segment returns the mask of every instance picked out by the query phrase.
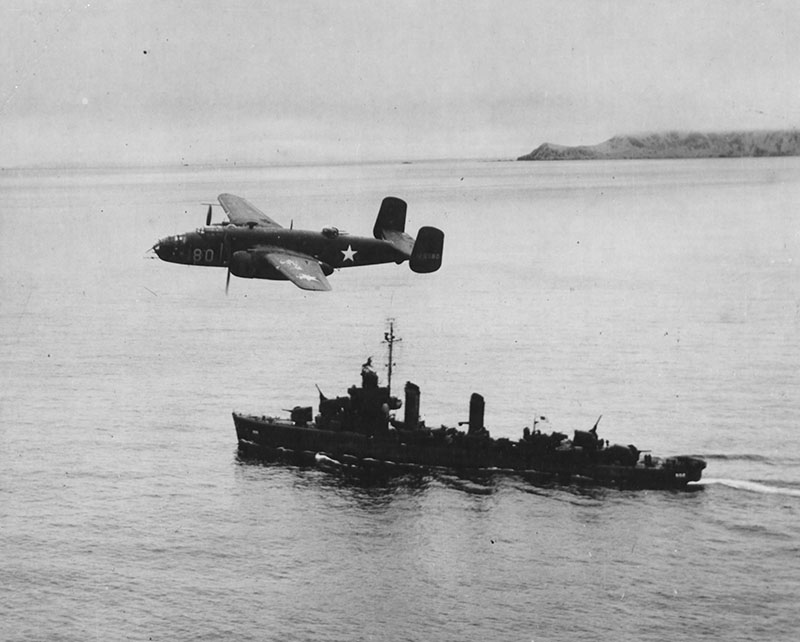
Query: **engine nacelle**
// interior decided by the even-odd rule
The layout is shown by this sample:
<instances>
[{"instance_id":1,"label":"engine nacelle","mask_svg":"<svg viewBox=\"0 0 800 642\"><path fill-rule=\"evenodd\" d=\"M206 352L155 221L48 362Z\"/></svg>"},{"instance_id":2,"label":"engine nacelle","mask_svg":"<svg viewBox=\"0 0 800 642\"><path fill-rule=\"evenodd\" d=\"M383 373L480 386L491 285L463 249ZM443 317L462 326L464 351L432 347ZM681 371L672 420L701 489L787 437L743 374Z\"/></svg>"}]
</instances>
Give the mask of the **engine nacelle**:
<instances>
[{"instance_id":1,"label":"engine nacelle","mask_svg":"<svg viewBox=\"0 0 800 642\"><path fill-rule=\"evenodd\" d=\"M257 268L255 259L248 251L238 251L233 253L230 260L229 265L230 272L236 276L243 278L253 278L256 276Z\"/></svg>"},{"instance_id":2,"label":"engine nacelle","mask_svg":"<svg viewBox=\"0 0 800 642\"><path fill-rule=\"evenodd\" d=\"M252 278L274 280L286 280L286 277L277 270L262 256L256 253L241 250L233 253L230 260L229 265L230 272L238 277L245 278Z\"/></svg>"},{"instance_id":3,"label":"engine nacelle","mask_svg":"<svg viewBox=\"0 0 800 642\"><path fill-rule=\"evenodd\" d=\"M266 260L262 253L241 250L233 253L229 262L229 268L231 273L236 276L242 278L250 278L274 280L287 280L287 278ZM321 262L320 267L324 275L328 276L333 273L334 268L327 263Z\"/></svg>"}]
</instances>

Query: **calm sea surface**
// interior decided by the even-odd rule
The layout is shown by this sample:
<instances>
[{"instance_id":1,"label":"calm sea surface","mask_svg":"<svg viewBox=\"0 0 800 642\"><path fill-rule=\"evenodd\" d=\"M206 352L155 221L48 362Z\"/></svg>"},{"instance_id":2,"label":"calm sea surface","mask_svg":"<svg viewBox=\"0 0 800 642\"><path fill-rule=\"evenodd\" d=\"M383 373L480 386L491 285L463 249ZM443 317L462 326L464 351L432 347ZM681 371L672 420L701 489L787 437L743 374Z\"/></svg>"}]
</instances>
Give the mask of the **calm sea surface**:
<instances>
[{"instance_id":1,"label":"calm sea surface","mask_svg":"<svg viewBox=\"0 0 800 642\"><path fill-rule=\"evenodd\" d=\"M451 162L322 167L214 168L0 172L0 617L2 640L695 640L797 640L800 620L800 158L731 160L563 163ZM422 387L422 411L430 426L466 420L471 391L486 397L486 423L494 435L517 438L535 415L547 415L554 430L587 429L602 414L601 437L664 454L697 454L708 461L703 483L691 492L630 492L572 487L535 487L513 477L466 480L440 473L368 482L313 469L239 462L231 410L272 414L317 400L316 383L330 396L355 383L366 356L384 364L383 332L389 316L397 320L396 385L410 379ZM233 279L226 298L224 270L173 265L143 258L157 238L203 225L206 202L221 192L240 193L286 226L314 229L329 225L369 236L382 197L392 194L409 201L408 231L435 224L446 232L444 266L435 275L414 275L405 264L341 271L332 276L333 293L308 293L284 283Z\"/></svg>"}]
</instances>

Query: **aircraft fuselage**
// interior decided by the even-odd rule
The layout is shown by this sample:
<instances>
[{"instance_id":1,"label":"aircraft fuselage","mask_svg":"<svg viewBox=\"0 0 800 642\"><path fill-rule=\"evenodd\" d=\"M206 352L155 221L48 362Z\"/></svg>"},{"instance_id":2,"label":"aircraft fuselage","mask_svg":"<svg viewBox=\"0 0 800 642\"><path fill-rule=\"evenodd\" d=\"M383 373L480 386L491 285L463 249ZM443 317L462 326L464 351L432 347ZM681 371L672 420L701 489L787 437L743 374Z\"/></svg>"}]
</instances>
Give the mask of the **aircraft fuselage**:
<instances>
[{"instance_id":1,"label":"aircraft fuselage","mask_svg":"<svg viewBox=\"0 0 800 642\"><path fill-rule=\"evenodd\" d=\"M279 228L273 229L228 225L224 226L212 225L188 233L162 238L154 248L159 258L165 261L182 264L218 267L228 267L232 256L238 252L271 247L312 256L329 269L328 273L334 269L394 262L399 264L408 259L407 255L387 241L368 237L355 236L340 232L334 228L326 228L320 232ZM265 274L259 278L271 278L281 280L285 278L277 272L273 275Z\"/></svg>"},{"instance_id":2,"label":"aircraft fuselage","mask_svg":"<svg viewBox=\"0 0 800 642\"><path fill-rule=\"evenodd\" d=\"M335 269L394 262L398 264L408 261L410 269L417 273L432 273L441 267L444 233L437 228L428 226L420 227L416 240L405 233L407 203L396 197L387 196L382 201L373 229L373 237L353 236L328 226L319 231L286 229L242 197L224 192L217 197L230 222L211 225L212 204L206 214L206 226L192 232L162 238L151 248L160 259L173 263L227 268L226 293L231 275L246 278L288 280L303 290L326 291L332 289L327 278Z\"/></svg>"}]
</instances>

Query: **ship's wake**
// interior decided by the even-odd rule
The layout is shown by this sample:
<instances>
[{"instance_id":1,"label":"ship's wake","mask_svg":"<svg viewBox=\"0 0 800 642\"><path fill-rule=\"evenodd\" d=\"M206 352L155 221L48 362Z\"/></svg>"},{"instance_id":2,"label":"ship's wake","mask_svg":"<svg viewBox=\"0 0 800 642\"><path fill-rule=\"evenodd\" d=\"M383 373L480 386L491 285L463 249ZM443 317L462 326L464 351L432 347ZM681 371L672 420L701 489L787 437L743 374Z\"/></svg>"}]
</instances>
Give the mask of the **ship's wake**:
<instances>
[{"instance_id":1,"label":"ship's wake","mask_svg":"<svg viewBox=\"0 0 800 642\"><path fill-rule=\"evenodd\" d=\"M736 489L754 493L780 495L795 497L800 497L800 488L793 488L782 486L776 486L753 481L728 479L715 479L705 479L692 485L700 486L721 485Z\"/></svg>"}]
</instances>

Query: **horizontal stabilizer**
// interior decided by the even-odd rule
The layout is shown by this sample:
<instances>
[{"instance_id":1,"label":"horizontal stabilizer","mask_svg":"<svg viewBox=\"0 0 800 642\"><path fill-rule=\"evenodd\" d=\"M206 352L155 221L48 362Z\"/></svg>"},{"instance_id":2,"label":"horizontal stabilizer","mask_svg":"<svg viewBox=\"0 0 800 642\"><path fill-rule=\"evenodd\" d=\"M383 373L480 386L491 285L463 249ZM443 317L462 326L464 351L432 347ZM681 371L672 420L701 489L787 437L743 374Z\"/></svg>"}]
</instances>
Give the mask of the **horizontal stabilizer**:
<instances>
[{"instance_id":1,"label":"horizontal stabilizer","mask_svg":"<svg viewBox=\"0 0 800 642\"><path fill-rule=\"evenodd\" d=\"M434 227L427 226L420 228L410 258L410 267L412 271L419 273L429 273L437 270L441 267L442 260L444 233L439 229Z\"/></svg>"}]
</instances>

